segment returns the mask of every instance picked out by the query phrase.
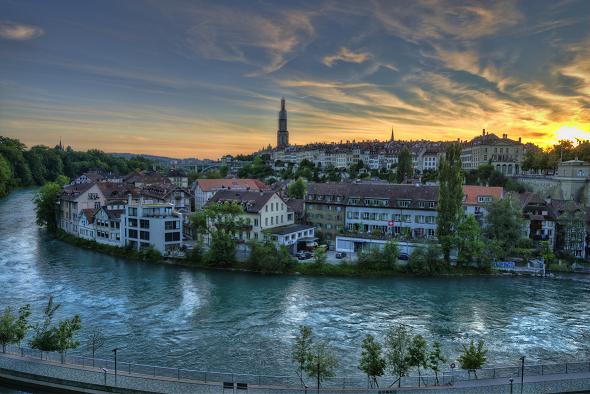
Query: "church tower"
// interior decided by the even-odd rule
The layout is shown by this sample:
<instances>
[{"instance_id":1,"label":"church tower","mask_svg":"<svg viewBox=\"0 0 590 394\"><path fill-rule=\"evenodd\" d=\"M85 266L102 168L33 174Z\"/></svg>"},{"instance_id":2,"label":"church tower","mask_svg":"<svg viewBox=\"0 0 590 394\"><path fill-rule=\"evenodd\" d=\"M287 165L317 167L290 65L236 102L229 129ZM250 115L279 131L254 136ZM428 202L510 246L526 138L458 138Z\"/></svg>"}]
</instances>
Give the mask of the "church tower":
<instances>
[{"instance_id":1,"label":"church tower","mask_svg":"<svg viewBox=\"0 0 590 394\"><path fill-rule=\"evenodd\" d=\"M279 113L278 125L277 138L277 148L286 148L289 144L289 133L287 129L287 112L285 106L285 100L284 96L281 100L281 109Z\"/></svg>"}]
</instances>

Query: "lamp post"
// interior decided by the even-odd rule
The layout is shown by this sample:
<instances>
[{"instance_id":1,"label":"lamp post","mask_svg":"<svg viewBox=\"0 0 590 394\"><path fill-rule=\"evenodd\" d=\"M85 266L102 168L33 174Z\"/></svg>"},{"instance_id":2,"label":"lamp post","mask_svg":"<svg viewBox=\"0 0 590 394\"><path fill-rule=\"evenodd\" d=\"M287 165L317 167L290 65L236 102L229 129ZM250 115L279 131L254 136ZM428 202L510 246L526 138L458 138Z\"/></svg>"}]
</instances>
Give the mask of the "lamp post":
<instances>
[{"instance_id":1,"label":"lamp post","mask_svg":"<svg viewBox=\"0 0 590 394\"><path fill-rule=\"evenodd\" d=\"M513 380L515 379L511 378L509 379L510 385L510 394L513 394Z\"/></svg>"},{"instance_id":2,"label":"lamp post","mask_svg":"<svg viewBox=\"0 0 590 394\"><path fill-rule=\"evenodd\" d=\"M117 352L119 349L120 348L115 348L111 350L114 354L114 361L115 379L115 387L117 384Z\"/></svg>"},{"instance_id":3,"label":"lamp post","mask_svg":"<svg viewBox=\"0 0 590 394\"><path fill-rule=\"evenodd\" d=\"M524 374L524 369L525 357L524 355L520 358L521 362L521 382L520 393L522 394L523 392Z\"/></svg>"}]
</instances>

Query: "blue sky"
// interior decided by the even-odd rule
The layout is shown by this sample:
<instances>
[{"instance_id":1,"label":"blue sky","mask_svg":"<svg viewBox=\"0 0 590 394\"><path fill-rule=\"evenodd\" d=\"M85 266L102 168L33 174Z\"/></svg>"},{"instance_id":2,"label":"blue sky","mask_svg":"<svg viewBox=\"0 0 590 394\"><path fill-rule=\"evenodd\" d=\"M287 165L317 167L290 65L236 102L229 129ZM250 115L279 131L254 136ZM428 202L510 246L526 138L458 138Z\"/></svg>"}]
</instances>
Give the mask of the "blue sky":
<instances>
[{"instance_id":1,"label":"blue sky","mask_svg":"<svg viewBox=\"0 0 590 394\"><path fill-rule=\"evenodd\" d=\"M563 137L586 137L590 131L590 6L588 1L335 1L54 1L0 0L0 134L21 138L27 145L42 144L53 145L60 139L78 149L98 148L111 152L140 152L180 157L218 157L224 153L250 152L275 142L280 97L286 97L292 143L388 138L392 126L400 139L468 139L485 129L544 145Z\"/></svg>"}]
</instances>

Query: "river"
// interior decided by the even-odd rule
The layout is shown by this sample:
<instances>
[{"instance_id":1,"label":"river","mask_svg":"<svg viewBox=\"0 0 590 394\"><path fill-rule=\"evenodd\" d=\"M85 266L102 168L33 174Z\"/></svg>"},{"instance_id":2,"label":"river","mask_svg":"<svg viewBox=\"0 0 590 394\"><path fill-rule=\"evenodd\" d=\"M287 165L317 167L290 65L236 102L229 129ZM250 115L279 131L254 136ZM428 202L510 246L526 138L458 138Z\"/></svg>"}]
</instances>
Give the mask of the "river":
<instances>
[{"instance_id":1,"label":"river","mask_svg":"<svg viewBox=\"0 0 590 394\"><path fill-rule=\"evenodd\" d=\"M489 364L517 364L519 356L525 354L529 362L585 359L589 343L586 334L590 325L590 280L580 277L549 279L518 277L404 278L337 278L290 276L266 276L244 273L206 271L120 259L81 249L49 238L34 223L33 189L16 190L0 202L0 306L32 304L35 318L39 318L49 295L53 295L60 306L58 318L80 313L84 328L78 337L83 345L90 329L101 326L109 340L102 353L110 357L110 348L120 347L120 359L167 366L253 373L294 374L290 358L290 349L298 325L309 324L317 336L331 343L339 359L339 374L356 373L362 338L369 333L381 338L388 327L395 323L406 323L429 340L440 340L446 353L452 359L468 338L485 339L489 349Z\"/></svg>"}]
</instances>

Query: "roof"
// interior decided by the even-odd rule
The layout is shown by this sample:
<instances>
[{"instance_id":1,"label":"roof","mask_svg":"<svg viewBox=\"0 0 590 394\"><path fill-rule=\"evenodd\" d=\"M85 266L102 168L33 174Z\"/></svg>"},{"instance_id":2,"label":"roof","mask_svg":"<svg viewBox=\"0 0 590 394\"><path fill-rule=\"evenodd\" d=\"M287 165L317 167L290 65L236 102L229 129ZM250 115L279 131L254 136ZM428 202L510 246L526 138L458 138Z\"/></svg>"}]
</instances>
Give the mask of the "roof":
<instances>
[{"instance_id":1,"label":"roof","mask_svg":"<svg viewBox=\"0 0 590 394\"><path fill-rule=\"evenodd\" d=\"M495 187L472 185L463 185L464 200L464 204L469 205L479 205L478 198L480 196L490 196L497 199L501 199L503 196L503 187Z\"/></svg>"},{"instance_id":2,"label":"roof","mask_svg":"<svg viewBox=\"0 0 590 394\"><path fill-rule=\"evenodd\" d=\"M128 184L113 182L101 182L96 184L107 200L120 199L127 199L128 194L134 195L134 196L138 194L138 190L135 186Z\"/></svg>"},{"instance_id":3,"label":"roof","mask_svg":"<svg viewBox=\"0 0 590 394\"><path fill-rule=\"evenodd\" d=\"M314 229L314 227L309 225L293 224L289 225L287 225L273 228L268 230L271 234L279 235L283 235L290 234L301 231L309 230L310 229Z\"/></svg>"},{"instance_id":4,"label":"roof","mask_svg":"<svg viewBox=\"0 0 590 394\"><path fill-rule=\"evenodd\" d=\"M133 172L129 174L124 178L124 182L130 184L141 183L145 184L168 183L172 182L166 177L155 171L142 171L140 172Z\"/></svg>"},{"instance_id":5,"label":"roof","mask_svg":"<svg viewBox=\"0 0 590 394\"><path fill-rule=\"evenodd\" d=\"M286 200L286 203L289 209L299 215L302 215L304 212L304 200L302 199L296 199L292 198Z\"/></svg>"},{"instance_id":6,"label":"roof","mask_svg":"<svg viewBox=\"0 0 590 394\"><path fill-rule=\"evenodd\" d=\"M94 214L96 210L94 209L84 209L83 208L82 213L86 218L89 224L93 223L93 220Z\"/></svg>"},{"instance_id":7,"label":"roof","mask_svg":"<svg viewBox=\"0 0 590 394\"><path fill-rule=\"evenodd\" d=\"M64 200L73 201L83 193L87 191L95 185L95 183L83 183L79 184L66 185L62 190L60 198Z\"/></svg>"},{"instance_id":8,"label":"roof","mask_svg":"<svg viewBox=\"0 0 590 394\"><path fill-rule=\"evenodd\" d=\"M223 190L218 190L206 205L208 205L220 202L239 202L244 208L245 212L250 213L258 213L264 206L274 195L278 196L275 192L269 191L245 191Z\"/></svg>"},{"instance_id":9,"label":"roof","mask_svg":"<svg viewBox=\"0 0 590 394\"><path fill-rule=\"evenodd\" d=\"M306 199L309 203L324 202L328 202L331 204L339 204L343 205L350 204L350 199L354 198L362 199L379 199L388 200L386 207L397 207L396 200L409 200L411 205L406 208L417 208L424 209L427 207L419 206L418 201L438 201L438 186L431 186L408 184L377 184L355 183L331 183L333 184L309 183ZM343 197L339 201L333 199L329 200L315 200L310 197L314 195Z\"/></svg>"},{"instance_id":10,"label":"roof","mask_svg":"<svg viewBox=\"0 0 590 394\"><path fill-rule=\"evenodd\" d=\"M230 179L197 179L196 184L203 192L210 192L225 189L252 190L257 191L265 191L270 190L268 186L259 180L253 179L247 179L234 178Z\"/></svg>"}]
</instances>

